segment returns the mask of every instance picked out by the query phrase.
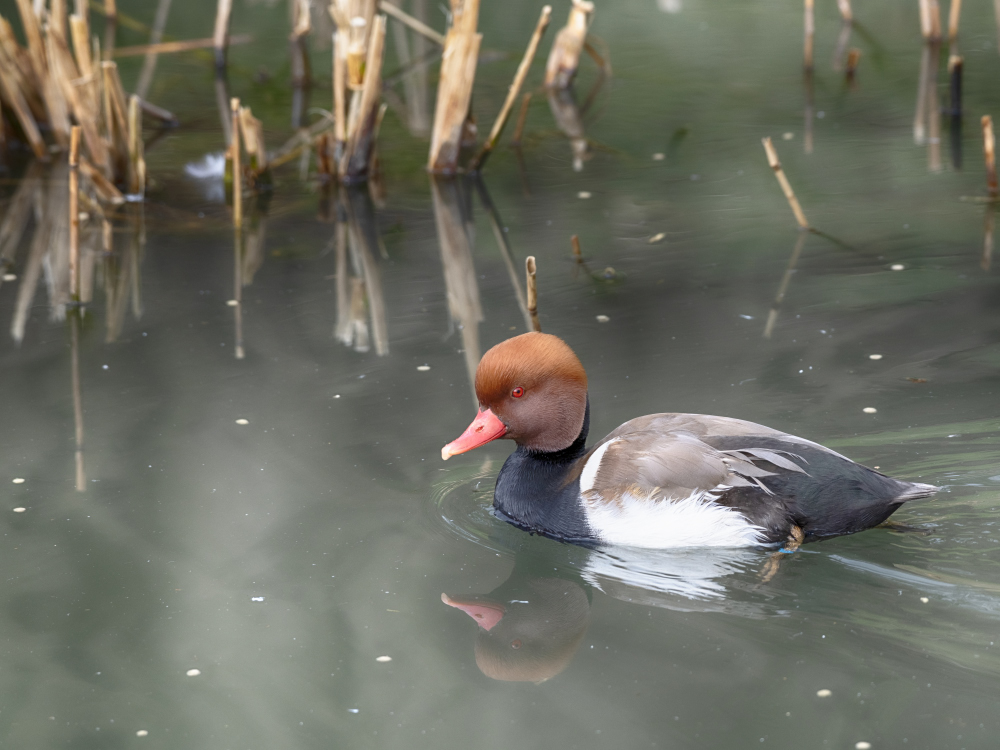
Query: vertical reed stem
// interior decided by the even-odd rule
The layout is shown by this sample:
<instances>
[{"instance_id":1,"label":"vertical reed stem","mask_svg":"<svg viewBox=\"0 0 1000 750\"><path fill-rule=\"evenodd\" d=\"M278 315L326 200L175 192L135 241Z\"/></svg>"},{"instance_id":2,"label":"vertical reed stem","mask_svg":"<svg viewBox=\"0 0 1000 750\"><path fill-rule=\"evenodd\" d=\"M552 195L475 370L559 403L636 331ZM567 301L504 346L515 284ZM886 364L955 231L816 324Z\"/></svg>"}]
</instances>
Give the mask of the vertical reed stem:
<instances>
[{"instance_id":1,"label":"vertical reed stem","mask_svg":"<svg viewBox=\"0 0 1000 750\"><path fill-rule=\"evenodd\" d=\"M230 100L231 116L231 141L230 150L233 173L233 219L234 227L238 232L242 223L242 178L241 155L241 146L239 122L239 115L240 103L239 99L234 97Z\"/></svg>"},{"instance_id":2,"label":"vertical reed stem","mask_svg":"<svg viewBox=\"0 0 1000 750\"><path fill-rule=\"evenodd\" d=\"M215 54L215 62L218 69L225 69L228 34L228 29L232 5L232 0L218 0L217 11L213 36L213 43Z\"/></svg>"},{"instance_id":3,"label":"vertical reed stem","mask_svg":"<svg viewBox=\"0 0 1000 750\"><path fill-rule=\"evenodd\" d=\"M962 0L951 0L951 5L949 11L949 40L953 45L958 38L959 25L961 10Z\"/></svg>"},{"instance_id":4,"label":"vertical reed stem","mask_svg":"<svg viewBox=\"0 0 1000 750\"><path fill-rule=\"evenodd\" d=\"M541 328L537 313L537 296L536 273L536 261L534 256L527 256L525 263L526 273L527 307L531 320L533 331L540 332Z\"/></svg>"},{"instance_id":5,"label":"vertical reed stem","mask_svg":"<svg viewBox=\"0 0 1000 750\"><path fill-rule=\"evenodd\" d=\"M850 0L837 0L838 8L845 23L853 23L853 14Z\"/></svg>"},{"instance_id":6,"label":"vertical reed stem","mask_svg":"<svg viewBox=\"0 0 1000 750\"><path fill-rule=\"evenodd\" d=\"M766 152L769 165L774 170L776 177L801 229L809 229L810 227L802 209L784 173L776 152L769 136L761 140Z\"/></svg>"},{"instance_id":7,"label":"vertical reed stem","mask_svg":"<svg viewBox=\"0 0 1000 750\"><path fill-rule=\"evenodd\" d=\"M815 31L814 16L814 0L804 0L804 67L806 71L812 71L814 66L813 61L814 29Z\"/></svg>"},{"instance_id":8,"label":"vertical reed stem","mask_svg":"<svg viewBox=\"0 0 1000 750\"><path fill-rule=\"evenodd\" d=\"M995 159L995 139L991 115L984 115L981 119L983 133L984 151L984 157L986 169L988 191L991 198L995 199L1000 191L998 184Z\"/></svg>"},{"instance_id":9,"label":"vertical reed stem","mask_svg":"<svg viewBox=\"0 0 1000 750\"><path fill-rule=\"evenodd\" d=\"M69 245L70 298L75 302L80 302L80 286L79 225L79 147L81 130L80 126L73 126L71 130L69 158L69 199L68 203L69 219Z\"/></svg>"}]
</instances>

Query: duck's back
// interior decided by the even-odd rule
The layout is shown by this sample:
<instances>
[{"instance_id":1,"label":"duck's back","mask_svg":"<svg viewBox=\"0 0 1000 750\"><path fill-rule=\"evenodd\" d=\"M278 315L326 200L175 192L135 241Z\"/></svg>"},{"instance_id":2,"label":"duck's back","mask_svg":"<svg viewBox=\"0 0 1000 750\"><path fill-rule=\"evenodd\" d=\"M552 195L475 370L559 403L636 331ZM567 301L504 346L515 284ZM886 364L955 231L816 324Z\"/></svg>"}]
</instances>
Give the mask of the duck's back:
<instances>
[{"instance_id":1,"label":"duck's back","mask_svg":"<svg viewBox=\"0 0 1000 750\"><path fill-rule=\"evenodd\" d=\"M898 481L860 465L817 443L754 423L736 419L694 414L653 414L626 422L589 450L578 462L580 495L588 522L598 538L613 543L655 547L708 545L728 546L785 541L797 526L809 540L855 532L879 524L907 500L932 495L936 487Z\"/></svg>"}]
</instances>

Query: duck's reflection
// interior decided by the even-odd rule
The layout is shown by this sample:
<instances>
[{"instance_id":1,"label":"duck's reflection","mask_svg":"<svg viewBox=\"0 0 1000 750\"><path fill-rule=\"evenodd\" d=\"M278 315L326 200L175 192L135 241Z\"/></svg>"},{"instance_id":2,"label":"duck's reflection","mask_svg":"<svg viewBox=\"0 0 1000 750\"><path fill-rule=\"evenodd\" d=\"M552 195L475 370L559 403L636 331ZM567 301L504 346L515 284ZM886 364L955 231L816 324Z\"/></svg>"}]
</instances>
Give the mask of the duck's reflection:
<instances>
[{"instance_id":1,"label":"duck's reflection","mask_svg":"<svg viewBox=\"0 0 1000 750\"><path fill-rule=\"evenodd\" d=\"M478 624L475 646L476 664L484 674L496 680L541 682L552 678L564 670L580 645L589 624L590 610L590 592L577 580L549 577L535 577L528 572L520 573L516 567L510 578L487 595L452 596L442 594L442 601L449 606L462 610Z\"/></svg>"},{"instance_id":2,"label":"duck's reflection","mask_svg":"<svg viewBox=\"0 0 1000 750\"><path fill-rule=\"evenodd\" d=\"M546 545L551 554L517 553L514 568L507 580L488 594L441 594L443 603L464 612L478 625L474 649L476 664L485 675L497 680L541 682L555 677L567 667L582 642L590 620L590 606L594 590L624 602L685 612L721 612L749 618L765 617L766 592L760 591L760 573L769 558L760 550L720 549L651 550L623 548L609 549ZM751 600L746 592L756 592Z\"/></svg>"}]
</instances>

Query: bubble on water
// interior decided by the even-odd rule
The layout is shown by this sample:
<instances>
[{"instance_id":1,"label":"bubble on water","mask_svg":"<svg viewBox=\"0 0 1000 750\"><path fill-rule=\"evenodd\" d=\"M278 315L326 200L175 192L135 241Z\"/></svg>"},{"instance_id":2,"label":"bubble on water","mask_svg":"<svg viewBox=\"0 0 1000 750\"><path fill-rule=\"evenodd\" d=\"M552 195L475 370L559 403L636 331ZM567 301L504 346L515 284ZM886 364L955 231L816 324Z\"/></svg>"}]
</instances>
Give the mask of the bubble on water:
<instances>
[{"instance_id":1,"label":"bubble on water","mask_svg":"<svg viewBox=\"0 0 1000 750\"><path fill-rule=\"evenodd\" d=\"M596 316L596 318L597 322L604 323L609 322L610 320L609 316L601 314L600 314Z\"/></svg>"},{"instance_id":2,"label":"bubble on water","mask_svg":"<svg viewBox=\"0 0 1000 750\"><path fill-rule=\"evenodd\" d=\"M186 671L186 676L193 677L201 675L201 671L197 668L193 668Z\"/></svg>"},{"instance_id":3,"label":"bubble on water","mask_svg":"<svg viewBox=\"0 0 1000 750\"><path fill-rule=\"evenodd\" d=\"M227 300L226 304L231 307L235 307L239 305L239 301L235 299L229 299L231 300Z\"/></svg>"},{"instance_id":4,"label":"bubble on water","mask_svg":"<svg viewBox=\"0 0 1000 750\"><path fill-rule=\"evenodd\" d=\"M588 199L592 197L592 193L588 191L579 191L578 194L578 198L583 199Z\"/></svg>"},{"instance_id":5,"label":"bubble on water","mask_svg":"<svg viewBox=\"0 0 1000 750\"><path fill-rule=\"evenodd\" d=\"M657 243L661 241L665 238L665 233L661 232L652 236L648 239L649 244L653 244Z\"/></svg>"},{"instance_id":6,"label":"bubble on water","mask_svg":"<svg viewBox=\"0 0 1000 750\"><path fill-rule=\"evenodd\" d=\"M252 602L263 602L265 601L265 597L263 596L252 596L251 599Z\"/></svg>"},{"instance_id":7,"label":"bubble on water","mask_svg":"<svg viewBox=\"0 0 1000 750\"><path fill-rule=\"evenodd\" d=\"M416 370L423 372L428 371L432 368L428 365L424 364L424 365L417 366Z\"/></svg>"},{"instance_id":8,"label":"bubble on water","mask_svg":"<svg viewBox=\"0 0 1000 750\"><path fill-rule=\"evenodd\" d=\"M19 507L21 506L13 508L13 512L18 513L22 513L26 512L26 508L24 507Z\"/></svg>"},{"instance_id":9,"label":"bubble on water","mask_svg":"<svg viewBox=\"0 0 1000 750\"><path fill-rule=\"evenodd\" d=\"M870 354L868 359L875 360L880 360L884 357L883 356L882 354Z\"/></svg>"},{"instance_id":10,"label":"bubble on water","mask_svg":"<svg viewBox=\"0 0 1000 750\"><path fill-rule=\"evenodd\" d=\"M823 698L829 697L832 695L832 691L828 689L819 689L816 694L818 697Z\"/></svg>"},{"instance_id":11,"label":"bubble on water","mask_svg":"<svg viewBox=\"0 0 1000 750\"><path fill-rule=\"evenodd\" d=\"M889 267L893 271L901 271L905 269L905 266L902 264L894 264Z\"/></svg>"},{"instance_id":12,"label":"bubble on water","mask_svg":"<svg viewBox=\"0 0 1000 750\"><path fill-rule=\"evenodd\" d=\"M877 409L874 407L865 407L864 409L863 407L863 412L867 414L872 414L877 413Z\"/></svg>"},{"instance_id":13,"label":"bubble on water","mask_svg":"<svg viewBox=\"0 0 1000 750\"><path fill-rule=\"evenodd\" d=\"M13 484L21 484L25 483L26 479L19 477L12 479Z\"/></svg>"},{"instance_id":14,"label":"bubble on water","mask_svg":"<svg viewBox=\"0 0 1000 750\"><path fill-rule=\"evenodd\" d=\"M357 714L359 713L359 709L357 708L349 708L348 711L349 712L353 714Z\"/></svg>"},{"instance_id":15,"label":"bubble on water","mask_svg":"<svg viewBox=\"0 0 1000 750\"><path fill-rule=\"evenodd\" d=\"M10 273L3 275L3 281L7 282L11 282L16 280L17 278L18 277L14 274Z\"/></svg>"},{"instance_id":16,"label":"bubble on water","mask_svg":"<svg viewBox=\"0 0 1000 750\"><path fill-rule=\"evenodd\" d=\"M387 655L383 655L376 658L376 662L384 663L391 662L393 658Z\"/></svg>"},{"instance_id":17,"label":"bubble on water","mask_svg":"<svg viewBox=\"0 0 1000 750\"><path fill-rule=\"evenodd\" d=\"M149 734L148 730L143 729L136 731L136 736L139 737L145 737Z\"/></svg>"},{"instance_id":18,"label":"bubble on water","mask_svg":"<svg viewBox=\"0 0 1000 750\"><path fill-rule=\"evenodd\" d=\"M860 741L855 744L856 750L871 750L871 743L864 741Z\"/></svg>"},{"instance_id":19,"label":"bubble on water","mask_svg":"<svg viewBox=\"0 0 1000 750\"><path fill-rule=\"evenodd\" d=\"M929 602L929 598L927 597L921 597L920 600L923 603L927 603Z\"/></svg>"},{"instance_id":20,"label":"bubble on water","mask_svg":"<svg viewBox=\"0 0 1000 750\"><path fill-rule=\"evenodd\" d=\"M234 421L238 425L248 425L250 421L244 418L240 418Z\"/></svg>"}]
</instances>

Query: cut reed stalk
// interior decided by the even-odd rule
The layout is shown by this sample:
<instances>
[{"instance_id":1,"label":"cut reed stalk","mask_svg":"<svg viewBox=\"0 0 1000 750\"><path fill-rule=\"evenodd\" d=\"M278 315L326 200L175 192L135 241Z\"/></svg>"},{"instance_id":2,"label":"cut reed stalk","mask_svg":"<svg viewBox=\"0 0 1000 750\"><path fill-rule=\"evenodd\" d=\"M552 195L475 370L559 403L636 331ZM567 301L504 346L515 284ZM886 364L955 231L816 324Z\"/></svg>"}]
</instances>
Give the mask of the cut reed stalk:
<instances>
[{"instance_id":1,"label":"cut reed stalk","mask_svg":"<svg viewBox=\"0 0 1000 750\"><path fill-rule=\"evenodd\" d=\"M537 312L537 293L536 270L536 261L534 256L527 256L525 263L526 275L527 305L527 309L531 319L532 330L536 332L541 332L541 327Z\"/></svg>"},{"instance_id":2,"label":"cut reed stalk","mask_svg":"<svg viewBox=\"0 0 1000 750\"><path fill-rule=\"evenodd\" d=\"M838 9L844 22L849 23L853 23L853 13L850 0L837 0Z\"/></svg>"},{"instance_id":3,"label":"cut reed stalk","mask_svg":"<svg viewBox=\"0 0 1000 750\"><path fill-rule=\"evenodd\" d=\"M527 75L541 39L549 23L551 12L551 6L547 5L542 8L540 16L521 62L516 72L506 98L488 137L479 151L469 164L469 171L479 171L498 142L503 129L509 117L516 99Z\"/></svg>"},{"instance_id":4,"label":"cut reed stalk","mask_svg":"<svg viewBox=\"0 0 1000 750\"><path fill-rule=\"evenodd\" d=\"M814 55L813 51L814 45L815 24L814 17L814 0L804 0L804 69L807 71L812 71L814 66Z\"/></svg>"},{"instance_id":5,"label":"cut reed stalk","mask_svg":"<svg viewBox=\"0 0 1000 750\"><path fill-rule=\"evenodd\" d=\"M337 145L335 152L335 159L338 159L346 141L346 90L347 68L347 50L349 42L348 31L339 26L333 37L333 89L335 138Z\"/></svg>"},{"instance_id":6,"label":"cut reed stalk","mask_svg":"<svg viewBox=\"0 0 1000 750\"><path fill-rule=\"evenodd\" d=\"M446 36L439 83L428 163L428 170L433 173L453 173L457 171L463 130L470 111L471 98L482 35L476 32L480 0L456 0L453 6L453 20Z\"/></svg>"},{"instance_id":7,"label":"cut reed stalk","mask_svg":"<svg viewBox=\"0 0 1000 750\"><path fill-rule=\"evenodd\" d=\"M801 229L806 230L810 228L809 224L788 180L784 173L776 151L769 136L762 140L766 152L769 165L773 170L785 196Z\"/></svg>"},{"instance_id":8,"label":"cut reed stalk","mask_svg":"<svg viewBox=\"0 0 1000 750\"><path fill-rule=\"evenodd\" d=\"M983 137L984 159L985 163L988 192L991 198L996 199L1000 190L998 186L998 182L995 157L995 139L992 118L990 115L984 115L981 119Z\"/></svg>"},{"instance_id":9,"label":"cut reed stalk","mask_svg":"<svg viewBox=\"0 0 1000 750\"><path fill-rule=\"evenodd\" d=\"M215 62L217 69L223 69L226 65L226 57L228 38L228 30L232 6L232 0L218 0L216 16L213 37L213 45L215 52Z\"/></svg>"},{"instance_id":10,"label":"cut reed stalk","mask_svg":"<svg viewBox=\"0 0 1000 750\"><path fill-rule=\"evenodd\" d=\"M381 11L394 18L410 28L417 33L443 47L447 38L421 21L406 13L398 7L384 0L380 0L378 7Z\"/></svg>"},{"instance_id":11,"label":"cut reed stalk","mask_svg":"<svg viewBox=\"0 0 1000 750\"><path fill-rule=\"evenodd\" d=\"M949 10L949 31L948 38L953 45L957 40L959 28L962 0L951 0L951 4Z\"/></svg>"},{"instance_id":12,"label":"cut reed stalk","mask_svg":"<svg viewBox=\"0 0 1000 750\"><path fill-rule=\"evenodd\" d=\"M572 235L570 239L571 243L574 260L579 264L583 262L582 250L578 235Z\"/></svg>"},{"instance_id":13,"label":"cut reed stalk","mask_svg":"<svg viewBox=\"0 0 1000 750\"><path fill-rule=\"evenodd\" d=\"M379 15L374 18L368 43L367 58L364 68L364 78L360 96L355 95L356 115L352 119L355 125L348 135L339 171L342 180L350 182L364 179L367 175L375 142L375 134L381 91L381 76L386 28L386 16Z\"/></svg>"},{"instance_id":14,"label":"cut reed stalk","mask_svg":"<svg viewBox=\"0 0 1000 750\"><path fill-rule=\"evenodd\" d=\"M512 145L519 146L522 140L523 131L525 126L530 103L532 96L532 92L528 92L524 94L515 127L515 130L512 139Z\"/></svg>"},{"instance_id":15,"label":"cut reed stalk","mask_svg":"<svg viewBox=\"0 0 1000 750\"><path fill-rule=\"evenodd\" d=\"M594 12L594 4L585 0L573 0L566 26L560 30L555 39L546 64L545 85L551 88L567 88L575 77L579 64L580 55L584 48L588 28Z\"/></svg>"},{"instance_id":16,"label":"cut reed stalk","mask_svg":"<svg viewBox=\"0 0 1000 750\"><path fill-rule=\"evenodd\" d=\"M120 205L125 202L125 198L118 188L95 166L82 154L79 158L79 170L91 183L98 197L103 201L112 205Z\"/></svg>"},{"instance_id":17,"label":"cut reed stalk","mask_svg":"<svg viewBox=\"0 0 1000 750\"><path fill-rule=\"evenodd\" d=\"M72 126L69 155L69 176L68 180L69 194L68 204L69 220L69 261L70 295L72 301L79 302L80 298L80 276L79 272L80 262L79 235L79 147L81 131L80 126Z\"/></svg>"}]
</instances>

